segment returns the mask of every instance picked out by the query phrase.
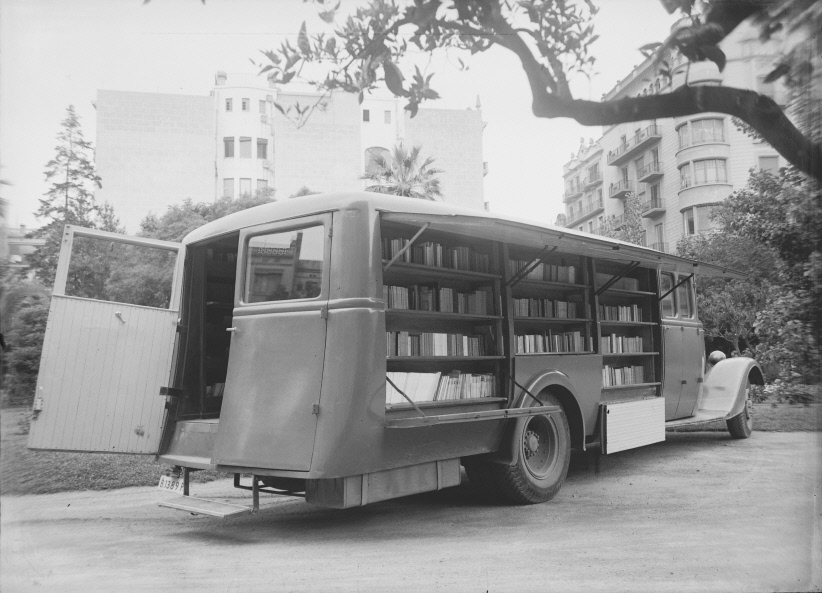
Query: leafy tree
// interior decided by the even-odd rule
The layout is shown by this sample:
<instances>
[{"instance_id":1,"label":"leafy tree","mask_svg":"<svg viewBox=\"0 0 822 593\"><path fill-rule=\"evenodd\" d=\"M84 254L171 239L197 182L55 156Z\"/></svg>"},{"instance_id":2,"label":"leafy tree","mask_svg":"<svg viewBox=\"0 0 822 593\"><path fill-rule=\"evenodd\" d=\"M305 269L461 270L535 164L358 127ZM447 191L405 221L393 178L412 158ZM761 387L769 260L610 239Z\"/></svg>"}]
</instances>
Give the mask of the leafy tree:
<instances>
[{"instance_id":1,"label":"leafy tree","mask_svg":"<svg viewBox=\"0 0 822 593\"><path fill-rule=\"evenodd\" d=\"M797 380L812 382L819 379L822 360L819 348L820 306L822 302L818 283L822 242L822 221L814 215L812 203L821 199L818 187L792 170L783 169L778 177L762 172L752 174L746 187L731 194L712 214L718 228L712 234L683 241L677 246L680 254L740 270L748 274L747 279L729 281L700 279L697 296L706 333L729 340L737 351L747 348L772 369L771 374L788 383Z\"/></svg>"},{"instance_id":2,"label":"leafy tree","mask_svg":"<svg viewBox=\"0 0 822 593\"><path fill-rule=\"evenodd\" d=\"M63 235L64 225L68 224L122 233L112 207L107 204L101 207L94 201L94 187L101 187L101 179L96 173L92 157L93 150L91 143L85 140L78 116L72 106L68 106L66 118L62 121L54 156L46 165L44 176L50 185L35 215L48 221L43 227L31 233L32 237L45 237L45 244L27 257L27 262L39 280L49 287L53 284ZM98 273L94 253L78 249L75 255L75 263L84 271L81 275Z\"/></svg>"},{"instance_id":3,"label":"leafy tree","mask_svg":"<svg viewBox=\"0 0 822 593\"><path fill-rule=\"evenodd\" d=\"M610 216L603 221L600 232L603 236L617 239L638 245L644 245L645 239L645 234L641 219L641 205L639 199L632 191L625 200L624 205L624 213L620 217Z\"/></svg>"},{"instance_id":4,"label":"leafy tree","mask_svg":"<svg viewBox=\"0 0 822 593\"><path fill-rule=\"evenodd\" d=\"M373 184L366 187L367 191L434 201L442 197L438 176L442 171L432 166L435 160L430 156L420 163L420 156L421 146L415 146L408 150L401 142L394 146L390 156L382 155L373 155L363 179L370 181Z\"/></svg>"},{"instance_id":5,"label":"leafy tree","mask_svg":"<svg viewBox=\"0 0 822 593\"><path fill-rule=\"evenodd\" d=\"M305 80L321 92L315 105L277 106L280 111L300 124L334 89L354 93L360 97L383 84L396 96L407 98L406 109L414 116L422 102L439 97L432 85L433 75L416 68L408 79L399 65L414 59L413 54L452 50L475 54L497 46L516 55L531 88L533 114L544 118L569 117L584 125L605 125L690 115L708 111L728 114L749 125L799 170L822 180L822 143L798 130L771 98L752 91L724 86L682 86L671 92L602 102L574 99L568 81L576 74L588 75L595 60L589 48L596 39L592 22L597 10L592 0L522 0L514 3L507 0L370 0L338 21L339 2L334 8L319 0L321 18L331 30L310 35L304 22L294 47L288 40L276 50L263 51L265 59L258 64L273 83L284 84L296 79ZM640 48L648 56L653 55L666 75L667 61L676 50L692 61L711 60L723 69L726 59L717 44L747 18L757 17L764 38L782 28L788 41L809 25L817 34L822 20L820 6L806 0L751 0L744 2L729 0L710 0L703 16L693 16L690 25L679 28L664 42ZM785 60L767 79L798 76L808 62L786 52ZM689 15L696 0L661 0L670 13L678 8ZM809 52L818 53L818 48L808 43Z\"/></svg>"},{"instance_id":6,"label":"leafy tree","mask_svg":"<svg viewBox=\"0 0 822 593\"><path fill-rule=\"evenodd\" d=\"M35 390L44 334L49 311L47 295L31 295L18 304L6 340L10 350L3 355L6 361L4 365L4 383L8 393L9 402L13 405L26 405L31 403Z\"/></svg>"},{"instance_id":7,"label":"leafy tree","mask_svg":"<svg viewBox=\"0 0 822 593\"><path fill-rule=\"evenodd\" d=\"M311 190L308 186L304 185L293 194L289 196L289 199L297 198L320 193L321 192L316 192Z\"/></svg>"}]
</instances>

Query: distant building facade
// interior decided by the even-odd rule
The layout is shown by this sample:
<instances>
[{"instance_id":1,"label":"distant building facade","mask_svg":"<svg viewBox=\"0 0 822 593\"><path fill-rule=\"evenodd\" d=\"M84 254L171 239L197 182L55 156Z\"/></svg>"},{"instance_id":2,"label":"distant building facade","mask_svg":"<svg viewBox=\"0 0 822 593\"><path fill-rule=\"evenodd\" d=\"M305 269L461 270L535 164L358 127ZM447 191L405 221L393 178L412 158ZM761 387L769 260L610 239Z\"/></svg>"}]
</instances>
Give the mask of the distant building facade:
<instances>
[{"instance_id":1,"label":"distant building facade","mask_svg":"<svg viewBox=\"0 0 822 593\"><path fill-rule=\"evenodd\" d=\"M599 234L607 217L614 217L617 226L625 220L625 200L633 194L640 199L646 246L672 254L681 238L708 231L712 228L711 210L732 192L745 186L751 169L775 171L786 163L770 145L751 137L737 127L730 116L718 113L702 113L673 119L643 121L604 127L600 140L583 142L563 169L565 213L558 216L558 225ZM721 43L728 62L721 73L713 62L688 63L682 56L673 57L672 79L666 80L656 72L653 58L647 59L605 96L603 100L669 92L682 85L723 85L757 90L784 104L782 88L764 82L776 56L761 44L753 27L741 27Z\"/></svg>"},{"instance_id":2,"label":"distant building facade","mask_svg":"<svg viewBox=\"0 0 822 593\"><path fill-rule=\"evenodd\" d=\"M190 197L194 202L210 201L225 195L235 197L266 188L274 189L278 199L284 199L306 186L314 192L363 190L365 184L361 177L373 151L390 151L400 140L409 145L422 144L422 157L434 156L436 167L444 171L440 176L445 202L476 208L484 207L482 144L483 121L480 110L423 109L411 120L398 98L367 98L360 105L354 95L333 92L300 128L281 114L275 105L311 105L317 101L318 95L276 87L255 76L217 73L214 90L209 96L174 95L98 90L96 162L103 187L97 193L98 200L110 202L123 223L133 232L146 212L162 213L168 205Z\"/></svg>"}]
</instances>

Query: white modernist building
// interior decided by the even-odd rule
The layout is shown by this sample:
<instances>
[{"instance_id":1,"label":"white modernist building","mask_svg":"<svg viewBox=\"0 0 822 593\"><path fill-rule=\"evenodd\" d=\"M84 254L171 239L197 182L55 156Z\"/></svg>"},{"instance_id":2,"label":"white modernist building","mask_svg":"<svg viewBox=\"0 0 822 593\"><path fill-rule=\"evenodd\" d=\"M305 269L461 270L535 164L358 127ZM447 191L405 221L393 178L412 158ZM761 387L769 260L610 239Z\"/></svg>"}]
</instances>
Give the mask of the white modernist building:
<instances>
[{"instance_id":1,"label":"white modernist building","mask_svg":"<svg viewBox=\"0 0 822 593\"><path fill-rule=\"evenodd\" d=\"M222 196L237 196L265 188L275 189L277 198L282 200L306 187L313 191L351 191L365 188L361 178L371 154L387 151L401 140L408 145L422 145L422 157L435 157L435 166L444 172L440 176L445 202L476 208L484 208L482 140L483 124L481 110L421 109L412 120L399 99L371 97L359 104L355 95L334 92L299 128L274 106L316 104L319 95L290 88L278 88L257 76L216 73L214 90L207 96L161 94L98 90L96 162L103 186L97 193L98 199L112 203L122 222L133 231L147 212L162 213L168 205L189 198L196 202L213 200Z\"/></svg>"},{"instance_id":2,"label":"white modernist building","mask_svg":"<svg viewBox=\"0 0 822 593\"><path fill-rule=\"evenodd\" d=\"M624 221L625 199L634 193L641 202L646 245L661 251L674 252L679 239L711 229L710 210L733 191L745 186L751 169L774 171L786 163L771 146L749 136L725 114L703 113L684 117L629 123L605 127L599 140L583 142L564 168L566 213L559 216L558 225L598 234L606 217L615 217L617 225ZM757 90L784 104L784 89L762 82L772 68L775 55L769 46L762 46L753 27L741 27L721 43L728 62L722 72L711 62L688 63L682 56L673 58L672 78L668 82L656 72L653 58L647 59L604 96L604 100L668 92L682 85L723 85Z\"/></svg>"}]
</instances>

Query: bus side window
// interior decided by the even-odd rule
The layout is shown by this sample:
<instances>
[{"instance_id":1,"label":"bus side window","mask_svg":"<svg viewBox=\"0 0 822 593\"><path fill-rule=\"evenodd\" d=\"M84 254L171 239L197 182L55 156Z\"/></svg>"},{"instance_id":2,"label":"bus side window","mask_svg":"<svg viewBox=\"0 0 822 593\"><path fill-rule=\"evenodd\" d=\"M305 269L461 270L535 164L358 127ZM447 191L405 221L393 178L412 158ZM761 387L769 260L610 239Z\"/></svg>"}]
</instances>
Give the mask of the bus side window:
<instances>
[{"instance_id":1,"label":"bus side window","mask_svg":"<svg viewBox=\"0 0 822 593\"><path fill-rule=\"evenodd\" d=\"M681 284L677 289L677 301L679 308L679 314L680 318L694 318L693 294L692 287L692 279L690 279Z\"/></svg>"},{"instance_id":2,"label":"bus side window","mask_svg":"<svg viewBox=\"0 0 822 593\"><path fill-rule=\"evenodd\" d=\"M661 304L663 317L671 318L676 317L676 311L674 299L674 293L672 292L662 299ZM669 273L664 272L660 274L660 295L664 295L670 291L674 285L673 275Z\"/></svg>"}]
</instances>

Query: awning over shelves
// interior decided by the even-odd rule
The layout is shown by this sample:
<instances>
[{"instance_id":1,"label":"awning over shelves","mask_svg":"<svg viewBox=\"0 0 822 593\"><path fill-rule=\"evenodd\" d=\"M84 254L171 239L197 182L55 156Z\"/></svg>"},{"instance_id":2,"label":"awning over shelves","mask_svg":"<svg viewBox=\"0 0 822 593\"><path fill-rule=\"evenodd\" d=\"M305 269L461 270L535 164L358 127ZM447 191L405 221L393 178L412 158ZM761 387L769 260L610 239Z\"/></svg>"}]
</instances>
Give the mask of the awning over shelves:
<instances>
[{"instance_id":1,"label":"awning over shelves","mask_svg":"<svg viewBox=\"0 0 822 593\"><path fill-rule=\"evenodd\" d=\"M643 266L669 271L707 276L731 278L744 278L745 274L738 271L669 254L617 240L593 235L559 227L545 227L517 221L481 216L451 215L393 212L384 211L380 213L383 220L420 227L428 222L430 230L437 230L470 237L486 239L533 248L556 247L560 252L587 256L624 263L638 262Z\"/></svg>"}]
</instances>

